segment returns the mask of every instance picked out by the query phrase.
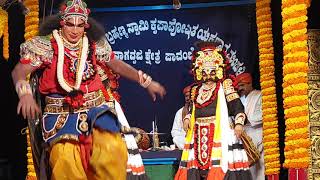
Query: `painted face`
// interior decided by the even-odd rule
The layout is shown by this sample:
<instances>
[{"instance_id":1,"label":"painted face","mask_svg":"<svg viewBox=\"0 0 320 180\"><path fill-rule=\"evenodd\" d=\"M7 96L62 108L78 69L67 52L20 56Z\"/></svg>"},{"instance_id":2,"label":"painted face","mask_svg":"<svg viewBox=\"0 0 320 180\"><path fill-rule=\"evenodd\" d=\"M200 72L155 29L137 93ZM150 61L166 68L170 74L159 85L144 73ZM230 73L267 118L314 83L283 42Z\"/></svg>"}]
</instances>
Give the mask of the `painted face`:
<instances>
[{"instance_id":1,"label":"painted face","mask_svg":"<svg viewBox=\"0 0 320 180\"><path fill-rule=\"evenodd\" d=\"M243 82L239 82L238 85L238 92L240 95L241 96L246 96L253 90L252 83Z\"/></svg>"},{"instance_id":2,"label":"painted face","mask_svg":"<svg viewBox=\"0 0 320 180\"><path fill-rule=\"evenodd\" d=\"M71 43L76 43L81 39L84 34L84 30L85 22L82 18L78 17L70 17L65 20L65 24L62 28L62 35L65 39Z\"/></svg>"},{"instance_id":3,"label":"painted face","mask_svg":"<svg viewBox=\"0 0 320 180\"><path fill-rule=\"evenodd\" d=\"M214 81L216 78L216 69L214 68L204 68L202 72L203 81L205 82L210 81Z\"/></svg>"}]
</instances>

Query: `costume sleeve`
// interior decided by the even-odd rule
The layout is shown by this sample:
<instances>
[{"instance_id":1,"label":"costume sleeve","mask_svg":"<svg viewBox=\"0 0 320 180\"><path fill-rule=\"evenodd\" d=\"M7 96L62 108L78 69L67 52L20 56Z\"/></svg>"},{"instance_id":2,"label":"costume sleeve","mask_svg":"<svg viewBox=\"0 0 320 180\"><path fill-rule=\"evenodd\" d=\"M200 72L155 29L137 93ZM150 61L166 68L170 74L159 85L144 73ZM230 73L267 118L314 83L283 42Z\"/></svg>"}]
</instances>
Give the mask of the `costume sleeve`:
<instances>
[{"instance_id":1,"label":"costume sleeve","mask_svg":"<svg viewBox=\"0 0 320 180\"><path fill-rule=\"evenodd\" d=\"M182 116L182 108L176 112L176 114L174 120L173 126L171 132L171 136L172 134L174 144L180 149L183 149L185 141L185 137L186 133L183 129Z\"/></svg>"},{"instance_id":2,"label":"costume sleeve","mask_svg":"<svg viewBox=\"0 0 320 180\"><path fill-rule=\"evenodd\" d=\"M41 66L42 64L47 63L51 63L53 56L53 51L50 40L50 37L44 36L37 36L33 38L20 45L20 62L23 64L29 64L37 68Z\"/></svg>"},{"instance_id":3,"label":"costume sleeve","mask_svg":"<svg viewBox=\"0 0 320 180\"><path fill-rule=\"evenodd\" d=\"M110 45L106 39L104 38L100 40L96 43L96 54L97 62L103 64L104 64L115 58L115 56Z\"/></svg>"},{"instance_id":4,"label":"costume sleeve","mask_svg":"<svg viewBox=\"0 0 320 180\"><path fill-rule=\"evenodd\" d=\"M233 85L233 81L230 79L225 79L223 82L223 87L225 94L226 97L229 114L229 115L234 117L234 123L236 124L240 124L244 125L246 122L246 117L243 104L242 103L238 94Z\"/></svg>"}]
</instances>

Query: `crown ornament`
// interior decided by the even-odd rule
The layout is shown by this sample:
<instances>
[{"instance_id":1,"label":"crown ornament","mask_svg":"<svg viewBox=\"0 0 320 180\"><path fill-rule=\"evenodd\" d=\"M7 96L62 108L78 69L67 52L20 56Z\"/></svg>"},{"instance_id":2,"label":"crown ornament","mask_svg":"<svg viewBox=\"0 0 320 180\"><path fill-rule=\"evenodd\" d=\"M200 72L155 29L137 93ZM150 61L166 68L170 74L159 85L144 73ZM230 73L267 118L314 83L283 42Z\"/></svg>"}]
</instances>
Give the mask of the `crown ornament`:
<instances>
[{"instance_id":1,"label":"crown ornament","mask_svg":"<svg viewBox=\"0 0 320 180\"><path fill-rule=\"evenodd\" d=\"M70 17L78 17L82 18L87 24L89 13L90 15L90 9L87 8L87 4L81 0L69 0L61 7L60 12L61 16L62 14L62 19L65 20Z\"/></svg>"},{"instance_id":2,"label":"crown ornament","mask_svg":"<svg viewBox=\"0 0 320 180\"><path fill-rule=\"evenodd\" d=\"M203 46L202 46L200 50L195 52L193 56L192 73L194 74L195 78L197 81L201 81L203 77L202 78L202 73L205 72L209 75L209 72L213 70L216 72L216 76L219 80L223 78L223 73L227 64L227 62L224 50L213 44L209 43L208 43Z\"/></svg>"}]
</instances>

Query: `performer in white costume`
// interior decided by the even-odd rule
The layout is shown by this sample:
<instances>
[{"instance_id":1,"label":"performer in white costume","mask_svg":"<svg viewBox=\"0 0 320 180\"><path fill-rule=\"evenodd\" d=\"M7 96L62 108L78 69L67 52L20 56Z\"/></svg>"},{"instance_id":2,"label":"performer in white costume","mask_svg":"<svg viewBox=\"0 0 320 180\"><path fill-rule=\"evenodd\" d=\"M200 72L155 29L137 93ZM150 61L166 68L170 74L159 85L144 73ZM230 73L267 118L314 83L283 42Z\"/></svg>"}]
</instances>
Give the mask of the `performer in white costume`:
<instances>
[{"instance_id":1,"label":"performer in white costume","mask_svg":"<svg viewBox=\"0 0 320 180\"><path fill-rule=\"evenodd\" d=\"M184 146L185 142L186 131L185 130L183 126L183 120L189 112L190 94L191 87L189 86L188 86L183 89L183 93L185 97L185 103L183 107L182 107L176 112L172 128L171 133L171 134L173 138L173 142L178 148L178 149L182 150Z\"/></svg>"},{"instance_id":2,"label":"performer in white costume","mask_svg":"<svg viewBox=\"0 0 320 180\"><path fill-rule=\"evenodd\" d=\"M263 136L262 119L262 96L261 91L253 88L252 83L252 78L251 74L247 73L243 73L236 77L238 84L239 89L238 90L241 97L241 101L245 108L245 112L247 116L248 123L244 126L245 128L245 132L251 137L253 142L259 150L260 154L260 158L258 162L254 166L250 167L250 169L253 179L258 180L264 180L265 176L264 171L265 171L264 160L264 156L262 136Z\"/></svg>"}]
</instances>

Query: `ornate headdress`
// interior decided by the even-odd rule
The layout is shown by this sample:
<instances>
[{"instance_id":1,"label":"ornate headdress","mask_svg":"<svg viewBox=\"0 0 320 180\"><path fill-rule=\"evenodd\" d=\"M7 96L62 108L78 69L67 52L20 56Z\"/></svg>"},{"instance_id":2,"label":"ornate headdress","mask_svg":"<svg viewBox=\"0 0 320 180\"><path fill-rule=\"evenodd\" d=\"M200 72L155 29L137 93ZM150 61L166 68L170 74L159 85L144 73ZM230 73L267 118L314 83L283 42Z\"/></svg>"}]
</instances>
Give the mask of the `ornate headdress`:
<instances>
[{"instance_id":1,"label":"ornate headdress","mask_svg":"<svg viewBox=\"0 0 320 180\"><path fill-rule=\"evenodd\" d=\"M197 45L200 46L200 50L195 52L194 51L193 57L192 72L195 77L196 81L200 81L203 79L202 74L204 70L206 72L214 70L216 74L216 78L221 79L224 77L224 70L228 63L225 51L217 46L217 44L210 42L203 42Z\"/></svg>"},{"instance_id":2,"label":"ornate headdress","mask_svg":"<svg viewBox=\"0 0 320 180\"><path fill-rule=\"evenodd\" d=\"M90 9L88 9L86 3L81 0L69 0L61 7L60 14L62 15L62 19L65 20L66 20L67 17L78 16L79 18L79 16L87 23L88 18L90 11Z\"/></svg>"}]
</instances>

